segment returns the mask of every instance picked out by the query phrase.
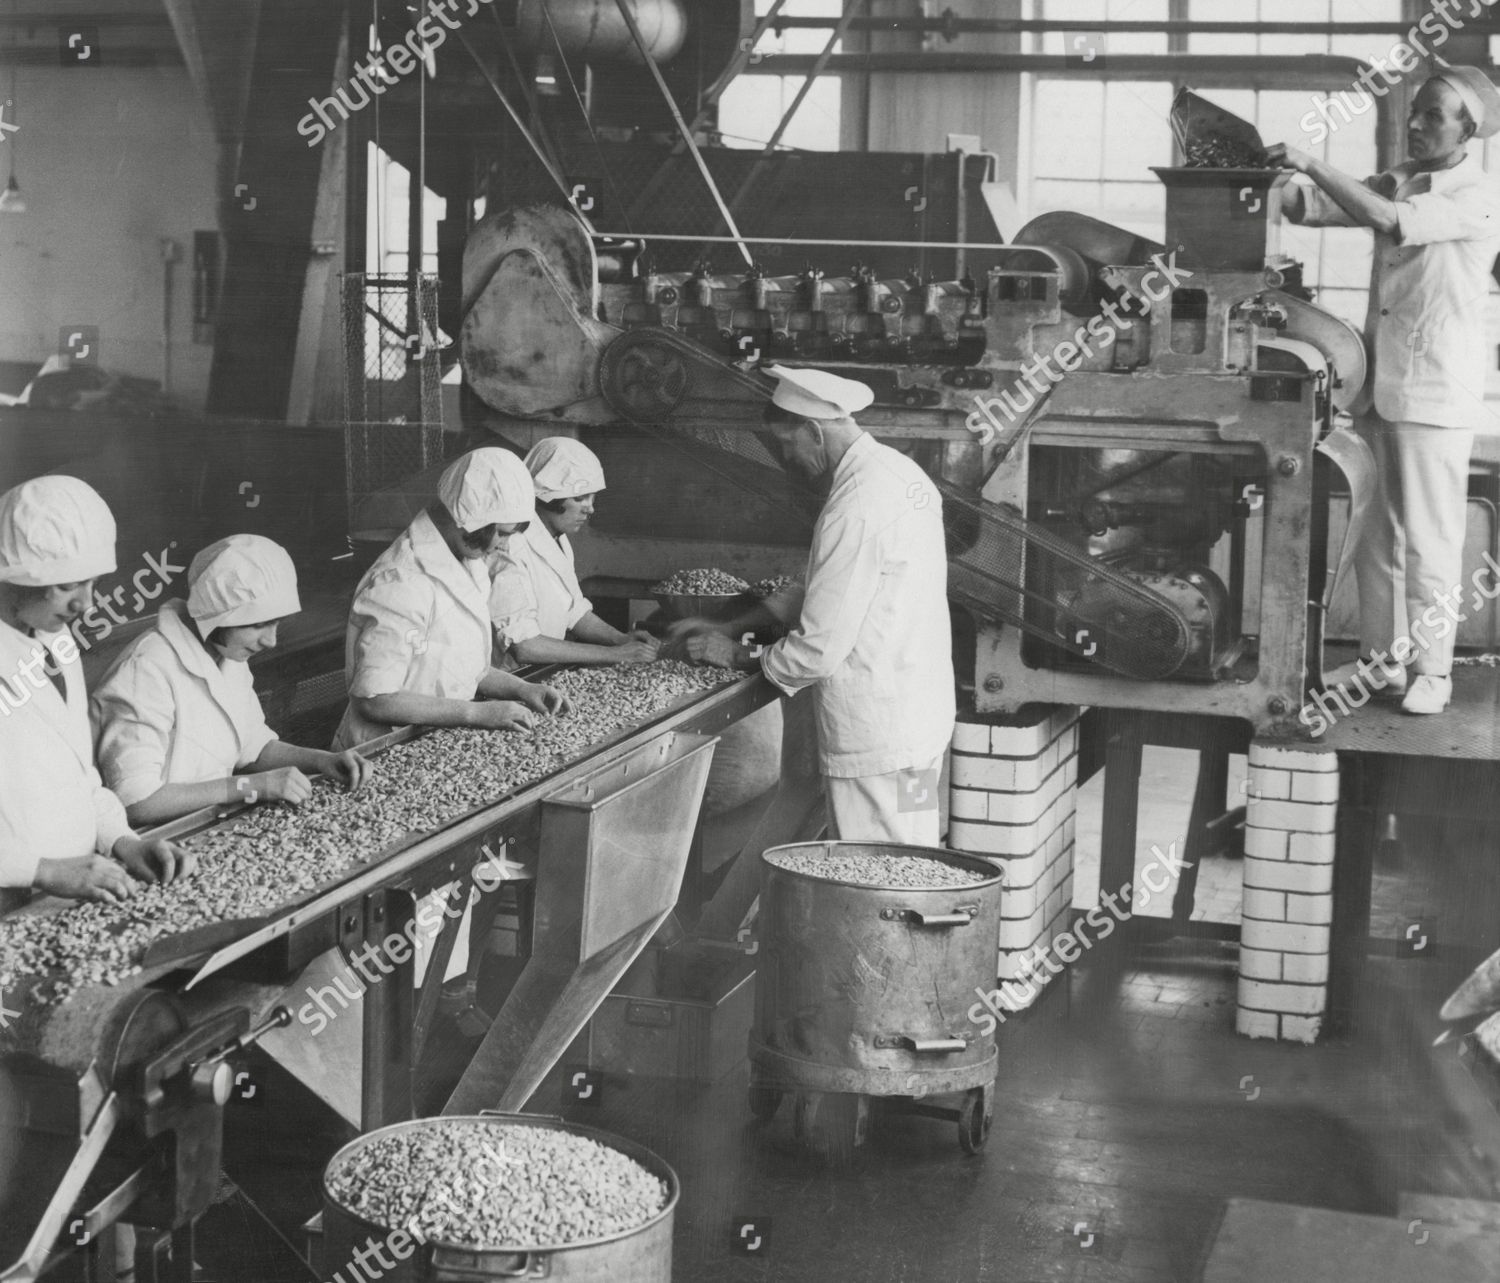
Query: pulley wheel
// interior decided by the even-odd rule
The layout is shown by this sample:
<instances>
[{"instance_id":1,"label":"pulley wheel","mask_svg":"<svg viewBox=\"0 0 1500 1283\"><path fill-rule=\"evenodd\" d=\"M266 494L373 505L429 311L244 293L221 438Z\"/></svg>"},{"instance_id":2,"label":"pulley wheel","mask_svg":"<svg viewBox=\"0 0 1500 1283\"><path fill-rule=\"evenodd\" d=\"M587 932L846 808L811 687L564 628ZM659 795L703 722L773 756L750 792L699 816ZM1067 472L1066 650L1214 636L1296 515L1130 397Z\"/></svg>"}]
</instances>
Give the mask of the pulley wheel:
<instances>
[{"instance_id":1,"label":"pulley wheel","mask_svg":"<svg viewBox=\"0 0 1500 1283\"><path fill-rule=\"evenodd\" d=\"M684 355L650 332L627 331L610 342L601 355L599 370L599 388L609 405L625 419L638 423L657 423L669 418L689 393L692 383L691 373Z\"/></svg>"}]
</instances>

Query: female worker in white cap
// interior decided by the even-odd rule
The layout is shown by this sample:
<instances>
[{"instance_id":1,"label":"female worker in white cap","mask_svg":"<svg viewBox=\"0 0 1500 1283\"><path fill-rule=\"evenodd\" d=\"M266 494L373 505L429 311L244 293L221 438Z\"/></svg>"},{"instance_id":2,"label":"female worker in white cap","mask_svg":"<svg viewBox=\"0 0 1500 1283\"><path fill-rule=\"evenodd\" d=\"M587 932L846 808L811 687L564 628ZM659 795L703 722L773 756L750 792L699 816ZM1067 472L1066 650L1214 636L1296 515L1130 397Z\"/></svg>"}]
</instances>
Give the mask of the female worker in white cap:
<instances>
[{"instance_id":1,"label":"female worker in white cap","mask_svg":"<svg viewBox=\"0 0 1500 1283\"><path fill-rule=\"evenodd\" d=\"M868 436L851 417L874 398L868 385L817 370L768 367L778 382L766 416L787 467L811 481L827 481L830 489L815 526L801 601L785 593L726 625L686 627L689 657L723 665L753 666L752 653L738 639L775 617L792 628L788 636L759 652L759 666L769 680L788 696L811 687L830 826L838 838L936 846L940 837L939 775L954 727L956 707L941 496L917 463Z\"/></svg>"},{"instance_id":2,"label":"female worker in white cap","mask_svg":"<svg viewBox=\"0 0 1500 1283\"><path fill-rule=\"evenodd\" d=\"M283 743L268 726L254 688L249 659L276 646L278 624L301 609L293 560L279 544L258 535L237 533L202 550L188 567L188 600L171 600L160 606L156 627L133 642L114 664L92 699L99 765L107 786L122 800L133 823L161 823L203 807L248 801L302 803L312 794L309 774L329 774L353 790L365 783L371 765L355 751L335 753Z\"/></svg>"},{"instance_id":3,"label":"female worker in white cap","mask_svg":"<svg viewBox=\"0 0 1500 1283\"><path fill-rule=\"evenodd\" d=\"M591 664L646 662L656 658L657 643L647 635L631 636L600 620L580 587L569 537L582 529L594 512L594 496L606 487L602 466L592 450L572 438L552 437L536 443L524 460L536 488L536 519L525 531L516 535L496 561L490 608L499 639L521 663L560 662Z\"/></svg>"},{"instance_id":4,"label":"female worker in white cap","mask_svg":"<svg viewBox=\"0 0 1500 1283\"><path fill-rule=\"evenodd\" d=\"M1497 427L1484 401L1488 362L1487 299L1500 240L1500 183L1482 170L1480 140L1500 131L1500 95L1483 70L1452 66L1436 73L1416 92L1407 120L1408 161L1362 182L1305 153L1280 143L1269 149L1269 163L1294 169L1312 181L1283 187L1283 209L1291 220L1313 226L1358 226L1375 232L1365 339L1374 357L1360 429L1376 453L1378 486L1354 553L1361 614L1362 678L1415 714L1439 714L1451 699L1450 669L1456 633L1452 596L1461 588L1469 457L1474 431Z\"/></svg>"},{"instance_id":5,"label":"female worker in white cap","mask_svg":"<svg viewBox=\"0 0 1500 1283\"><path fill-rule=\"evenodd\" d=\"M131 879L168 882L192 872L193 855L167 841L142 839L132 831L121 802L104 787L94 762L80 652L67 627L93 604L93 580L115 570L115 521L101 497L84 482L70 476L47 476L28 481L0 496L0 909L14 907L33 889L67 897L120 902L131 894Z\"/></svg>"},{"instance_id":6,"label":"female worker in white cap","mask_svg":"<svg viewBox=\"0 0 1500 1283\"><path fill-rule=\"evenodd\" d=\"M554 688L525 681L492 666L493 635L489 599L491 584L487 561L534 518L534 486L522 459L501 447L484 447L462 456L441 473L436 499L366 572L355 593L346 636L346 669L351 699L335 739L335 748L355 747L403 725L521 729L533 725L535 716L567 711L567 701Z\"/></svg>"}]
</instances>

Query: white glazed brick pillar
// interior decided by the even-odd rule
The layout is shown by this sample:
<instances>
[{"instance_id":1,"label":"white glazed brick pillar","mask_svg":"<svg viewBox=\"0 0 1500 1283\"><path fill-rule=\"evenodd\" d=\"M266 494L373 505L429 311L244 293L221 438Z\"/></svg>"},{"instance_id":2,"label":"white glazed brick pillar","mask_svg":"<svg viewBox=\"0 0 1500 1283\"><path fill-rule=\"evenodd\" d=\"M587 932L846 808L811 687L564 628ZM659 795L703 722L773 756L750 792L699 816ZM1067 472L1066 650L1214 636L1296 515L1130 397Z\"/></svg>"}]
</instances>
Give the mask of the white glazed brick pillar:
<instances>
[{"instance_id":1,"label":"white glazed brick pillar","mask_svg":"<svg viewBox=\"0 0 1500 1283\"><path fill-rule=\"evenodd\" d=\"M1049 706L986 723L960 723L956 726L951 761L948 846L984 856L1001 867L1004 874L997 980L1004 981L1022 975L1021 959L1045 947L1071 924L1076 803L1079 708L1072 706ZM1040 987L1020 986L1011 991L1035 994ZM1051 976L1045 968L1038 968L1042 982Z\"/></svg>"},{"instance_id":2,"label":"white glazed brick pillar","mask_svg":"<svg viewBox=\"0 0 1500 1283\"><path fill-rule=\"evenodd\" d=\"M1238 994L1237 1031L1245 1036L1309 1043L1317 1038L1326 1011L1333 910L1333 869L1339 781L1338 759L1335 752L1302 746L1290 747L1255 741L1250 746Z\"/></svg>"}]
</instances>

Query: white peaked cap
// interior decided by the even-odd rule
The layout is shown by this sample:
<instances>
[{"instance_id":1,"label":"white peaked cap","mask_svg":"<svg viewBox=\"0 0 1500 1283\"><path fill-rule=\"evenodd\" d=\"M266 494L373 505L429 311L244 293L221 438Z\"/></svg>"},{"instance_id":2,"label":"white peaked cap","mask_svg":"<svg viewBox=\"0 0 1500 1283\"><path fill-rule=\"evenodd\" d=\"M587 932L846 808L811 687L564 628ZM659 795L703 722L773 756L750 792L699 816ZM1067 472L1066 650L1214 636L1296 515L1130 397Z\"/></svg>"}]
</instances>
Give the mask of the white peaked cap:
<instances>
[{"instance_id":1,"label":"white peaked cap","mask_svg":"<svg viewBox=\"0 0 1500 1283\"><path fill-rule=\"evenodd\" d=\"M840 419L847 418L868 407L874 399L874 392L867 384L815 369L780 367L766 367L764 372L778 379L772 403L789 413L812 419Z\"/></svg>"}]
</instances>

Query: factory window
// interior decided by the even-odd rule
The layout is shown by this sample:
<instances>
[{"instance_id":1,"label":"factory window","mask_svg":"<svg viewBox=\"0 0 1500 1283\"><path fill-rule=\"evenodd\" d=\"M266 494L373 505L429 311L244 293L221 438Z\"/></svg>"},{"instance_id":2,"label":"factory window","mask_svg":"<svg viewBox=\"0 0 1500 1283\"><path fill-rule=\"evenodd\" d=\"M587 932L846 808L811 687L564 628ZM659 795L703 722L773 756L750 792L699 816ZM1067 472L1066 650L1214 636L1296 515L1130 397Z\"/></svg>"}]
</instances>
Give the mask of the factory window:
<instances>
[{"instance_id":1,"label":"factory window","mask_svg":"<svg viewBox=\"0 0 1500 1283\"><path fill-rule=\"evenodd\" d=\"M757 75L737 76L719 99L719 128L728 147L761 148L769 140L805 82L806 77ZM817 79L779 142L787 146L809 150L838 150L840 146L841 86L838 76L823 75ZM766 54L819 54L826 45L831 29L790 29L778 35L774 28L766 30L755 49ZM797 17L838 17L842 12L842 0L787 0L780 13ZM771 8L771 0L755 0L758 18Z\"/></svg>"},{"instance_id":2,"label":"factory window","mask_svg":"<svg viewBox=\"0 0 1500 1283\"><path fill-rule=\"evenodd\" d=\"M369 196L367 206L366 245L366 271L383 274L405 274L410 268L409 245L411 172L372 142L368 147ZM446 217L446 200L428 188L424 198L423 259L422 270L433 273L438 270L437 240L439 223Z\"/></svg>"},{"instance_id":3,"label":"factory window","mask_svg":"<svg viewBox=\"0 0 1500 1283\"><path fill-rule=\"evenodd\" d=\"M1195 22L1257 21L1267 23L1297 23L1340 22L1351 23L1404 22L1404 0L1243 0L1231 8L1219 0L1188 0L1188 19ZM1400 37L1392 33L1353 35L1299 34L1238 34L1222 35L1197 33L1188 36L1187 51L1195 54L1232 55L1256 54L1274 56L1328 53L1363 58L1383 53L1396 44Z\"/></svg>"},{"instance_id":4,"label":"factory window","mask_svg":"<svg viewBox=\"0 0 1500 1283\"><path fill-rule=\"evenodd\" d=\"M1375 113L1372 109L1326 129L1319 126L1314 103L1349 87L1352 75L1323 84L1299 72L1289 55L1322 54L1367 58L1384 55L1402 37L1393 33L1337 35L1093 33L1076 49L1079 32L1053 32L1033 38L1033 49L1100 61L1099 77L1030 77L1029 189L1024 197L1028 217L1059 209L1076 210L1157 239L1164 229L1165 194L1148 167L1176 163L1169 121L1170 104L1177 84L1109 77L1110 54L1185 52L1193 54L1265 56L1267 71L1245 74L1245 86L1201 88L1206 97L1255 124L1266 142L1286 141L1362 178L1377 169ZM1026 16L1097 22L1188 18L1196 22L1403 22L1403 0L1252 0L1234 8L1217 0L1034 0ZM1370 237L1353 232L1283 226L1280 251L1304 264L1304 279L1323 306L1358 325L1364 318L1371 247ZM1181 83L1200 86L1189 66ZM1060 122L1066 122L1066 144L1058 145Z\"/></svg>"}]
</instances>

